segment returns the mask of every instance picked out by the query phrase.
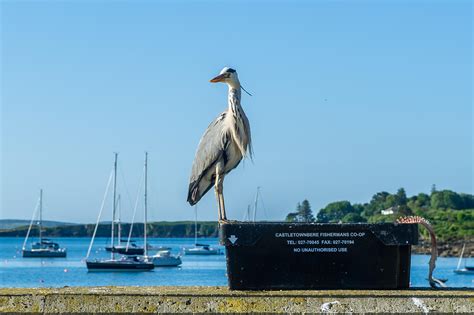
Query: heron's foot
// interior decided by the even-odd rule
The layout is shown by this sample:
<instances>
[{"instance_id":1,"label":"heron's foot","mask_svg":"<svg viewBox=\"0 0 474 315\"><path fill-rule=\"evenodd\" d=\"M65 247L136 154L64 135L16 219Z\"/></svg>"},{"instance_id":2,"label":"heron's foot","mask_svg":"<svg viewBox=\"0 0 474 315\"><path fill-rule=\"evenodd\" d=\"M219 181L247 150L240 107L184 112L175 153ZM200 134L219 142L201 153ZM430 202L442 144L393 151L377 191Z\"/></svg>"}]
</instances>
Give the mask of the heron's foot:
<instances>
[{"instance_id":1,"label":"heron's foot","mask_svg":"<svg viewBox=\"0 0 474 315\"><path fill-rule=\"evenodd\" d=\"M234 220L222 219L218 221L220 227L223 224L239 224L243 222L236 220Z\"/></svg>"},{"instance_id":2,"label":"heron's foot","mask_svg":"<svg viewBox=\"0 0 474 315\"><path fill-rule=\"evenodd\" d=\"M219 218L218 222L220 226L220 224L226 224L231 222L226 218Z\"/></svg>"}]
</instances>

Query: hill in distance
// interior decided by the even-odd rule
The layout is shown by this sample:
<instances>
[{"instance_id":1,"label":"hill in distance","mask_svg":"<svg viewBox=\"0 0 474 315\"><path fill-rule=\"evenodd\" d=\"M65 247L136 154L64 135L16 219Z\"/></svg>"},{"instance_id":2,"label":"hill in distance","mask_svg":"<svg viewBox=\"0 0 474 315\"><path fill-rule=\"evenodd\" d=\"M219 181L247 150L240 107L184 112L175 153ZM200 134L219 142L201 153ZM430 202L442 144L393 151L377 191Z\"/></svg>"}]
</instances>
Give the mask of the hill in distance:
<instances>
[{"instance_id":1,"label":"hill in distance","mask_svg":"<svg viewBox=\"0 0 474 315\"><path fill-rule=\"evenodd\" d=\"M29 225L31 221L30 220L8 219L0 219L0 230L5 229L12 229L23 226L29 226ZM64 222L58 221L53 221L43 220L43 226L46 227L54 227L70 225L78 225L75 223Z\"/></svg>"},{"instance_id":2,"label":"hill in distance","mask_svg":"<svg viewBox=\"0 0 474 315\"><path fill-rule=\"evenodd\" d=\"M161 221L159 222L150 222L147 226L148 237L194 237L194 233L195 221L181 221L173 222ZM44 237L91 237L95 228L95 224L68 224L42 228ZM218 223L215 221L201 221L197 223L198 233L200 237L218 237ZM29 221L27 225L23 224L14 228L0 229L0 237L24 237L27 233ZM99 224L96 237L110 237L111 224L106 222ZM143 236L143 223L138 222L133 225L132 237L139 237ZM130 223L124 223L122 226L122 231L130 231ZM37 229L34 229L32 236L37 236ZM20 220L24 222L27 220Z\"/></svg>"}]
</instances>

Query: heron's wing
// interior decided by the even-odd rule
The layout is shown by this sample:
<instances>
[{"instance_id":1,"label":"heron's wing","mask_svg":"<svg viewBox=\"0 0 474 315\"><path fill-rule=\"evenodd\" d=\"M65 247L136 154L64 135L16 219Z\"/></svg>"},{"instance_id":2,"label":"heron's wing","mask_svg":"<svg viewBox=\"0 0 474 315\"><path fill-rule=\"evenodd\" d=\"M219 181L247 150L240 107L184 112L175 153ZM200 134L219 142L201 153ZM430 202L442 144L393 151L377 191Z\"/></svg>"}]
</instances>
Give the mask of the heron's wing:
<instances>
[{"instance_id":1,"label":"heron's wing","mask_svg":"<svg viewBox=\"0 0 474 315\"><path fill-rule=\"evenodd\" d=\"M251 160L253 159L253 150L251 133L250 124L248 119L244 111L242 110L241 114L242 116L242 120L244 125L245 131L246 129L248 153Z\"/></svg>"},{"instance_id":2,"label":"heron's wing","mask_svg":"<svg viewBox=\"0 0 474 315\"><path fill-rule=\"evenodd\" d=\"M192 205L196 204L207 191L211 188L213 184L211 176L214 172L215 165L223 155L229 142L228 135L225 129L224 123L226 112L224 112L213 121L208 127L200 141L193 164L190 179L188 195L188 202Z\"/></svg>"}]
</instances>

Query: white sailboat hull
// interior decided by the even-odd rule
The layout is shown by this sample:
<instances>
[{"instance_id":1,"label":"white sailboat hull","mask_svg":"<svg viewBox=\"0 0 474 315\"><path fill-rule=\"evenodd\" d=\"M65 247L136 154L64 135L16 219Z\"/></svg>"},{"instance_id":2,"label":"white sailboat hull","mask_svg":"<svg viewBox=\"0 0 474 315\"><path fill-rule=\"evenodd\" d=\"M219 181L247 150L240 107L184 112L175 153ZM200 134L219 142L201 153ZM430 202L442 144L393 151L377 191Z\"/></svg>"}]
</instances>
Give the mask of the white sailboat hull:
<instances>
[{"instance_id":1,"label":"white sailboat hull","mask_svg":"<svg viewBox=\"0 0 474 315\"><path fill-rule=\"evenodd\" d=\"M170 251L166 250L167 251L159 251L156 255L150 256L139 256L139 259L143 261L148 261L153 263L155 267L174 267L178 266L182 264L181 258L179 256L175 256L171 255Z\"/></svg>"}]
</instances>

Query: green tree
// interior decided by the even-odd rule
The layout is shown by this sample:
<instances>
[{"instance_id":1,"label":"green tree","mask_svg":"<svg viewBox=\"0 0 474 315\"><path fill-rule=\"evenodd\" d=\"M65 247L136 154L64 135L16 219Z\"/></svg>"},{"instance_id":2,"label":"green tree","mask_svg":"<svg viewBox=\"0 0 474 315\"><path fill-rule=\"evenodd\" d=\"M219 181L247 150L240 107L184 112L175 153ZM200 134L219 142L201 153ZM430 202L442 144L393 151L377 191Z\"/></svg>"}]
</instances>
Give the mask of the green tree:
<instances>
[{"instance_id":1,"label":"green tree","mask_svg":"<svg viewBox=\"0 0 474 315\"><path fill-rule=\"evenodd\" d=\"M306 198L301 204L297 210L298 214L298 220L301 222L314 222L315 220L314 216L313 216L310 204L308 200Z\"/></svg>"},{"instance_id":2,"label":"green tree","mask_svg":"<svg viewBox=\"0 0 474 315\"><path fill-rule=\"evenodd\" d=\"M396 196L396 201L397 205L402 206L406 206L407 204L408 199L405 192L404 188L399 188L395 196Z\"/></svg>"},{"instance_id":3,"label":"green tree","mask_svg":"<svg viewBox=\"0 0 474 315\"><path fill-rule=\"evenodd\" d=\"M285 221L290 222L314 222L315 220L314 216L313 215L309 201L305 199L302 203L297 204L295 212L290 212L286 217Z\"/></svg>"},{"instance_id":4,"label":"green tree","mask_svg":"<svg viewBox=\"0 0 474 315\"><path fill-rule=\"evenodd\" d=\"M393 204L391 205L386 206L387 200L387 198L391 195L387 192L383 191L375 194L372 198L368 205L366 206L364 210L364 214L368 217L369 217L378 213L380 213L380 210L393 206ZM395 203L395 200L389 200L388 204Z\"/></svg>"},{"instance_id":5,"label":"green tree","mask_svg":"<svg viewBox=\"0 0 474 315\"><path fill-rule=\"evenodd\" d=\"M399 214L406 215L413 215L413 211L409 208L408 203L408 198L404 189L405 188L399 188L396 194L395 195L396 205L398 209Z\"/></svg>"},{"instance_id":6,"label":"green tree","mask_svg":"<svg viewBox=\"0 0 474 315\"><path fill-rule=\"evenodd\" d=\"M437 191L431 195L431 207L437 209L463 209L463 199L460 195L455 192L448 190L443 190L441 191Z\"/></svg>"},{"instance_id":7,"label":"green tree","mask_svg":"<svg viewBox=\"0 0 474 315\"><path fill-rule=\"evenodd\" d=\"M377 210L381 210L386 209L392 207L398 206L397 197L396 195L391 195L391 194L387 196L386 200L383 204L383 208ZM381 211L376 211L376 213L380 212Z\"/></svg>"},{"instance_id":8,"label":"green tree","mask_svg":"<svg viewBox=\"0 0 474 315\"><path fill-rule=\"evenodd\" d=\"M364 204L354 204L352 205L354 210L353 211L358 214L361 215L365 208L365 206L368 204L362 205Z\"/></svg>"},{"instance_id":9,"label":"green tree","mask_svg":"<svg viewBox=\"0 0 474 315\"><path fill-rule=\"evenodd\" d=\"M357 213L352 212L345 215L341 220L344 223L354 223L367 222L367 220Z\"/></svg>"},{"instance_id":10,"label":"green tree","mask_svg":"<svg viewBox=\"0 0 474 315\"><path fill-rule=\"evenodd\" d=\"M469 194L462 193L458 195L461 197L463 206L463 209L474 209L474 196L470 194Z\"/></svg>"},{"instance_id":11,"label":"green tree","mask_svg":"<svg viewBox=\"0 0 474 315\"><path fill-rule=\"evenodd\" d=\"M430 205L430 196L424 193L419 193L416 197L415 206L420 208L425 207L431 206Z\"/></svg>"},{"instance_id":12,"label":"green tree","mask_svg":"<svg viewBox=\"0 0 474 315\"><path fill-rule=\"evenodd\" d=\"M292 213L288 213L288 215L286 217L285 221L288 222L296 222L297 220L298 213L294 212L290 212Z\"/></svg>"},{"instance_id":13,"label":"green tree","mask_svg":"<svg viewBox=\"0 0 474 315\"><path fill-rule=\"evenodd\" d=\"M337 222L341 221L344 216L350 213L354 213L355 211L354 207L350 203L349 201L340 201L334 202L329 204L324 208L320 210L317 216L317 222Z\"/></svg>"}]
</instances>

